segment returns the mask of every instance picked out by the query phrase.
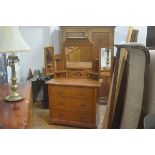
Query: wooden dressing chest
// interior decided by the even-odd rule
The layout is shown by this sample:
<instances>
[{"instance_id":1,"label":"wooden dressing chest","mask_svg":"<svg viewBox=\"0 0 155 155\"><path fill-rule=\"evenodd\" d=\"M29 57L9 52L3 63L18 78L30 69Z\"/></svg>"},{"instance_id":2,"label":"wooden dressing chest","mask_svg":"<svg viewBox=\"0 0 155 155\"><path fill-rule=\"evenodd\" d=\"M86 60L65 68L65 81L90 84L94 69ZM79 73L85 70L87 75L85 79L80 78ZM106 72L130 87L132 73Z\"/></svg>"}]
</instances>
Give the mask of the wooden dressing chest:
<instances>
[{"instance_id":1,"label":"wooden dressing chest","mask_svg":"<svg viewBox=\"0 0 155 155\"><path fill-rule=\"evenodd\" d=\"M61 78L59 79L53 79L47 82L48 86L49 100L49 105L50 115L49 120L51 124L59 124L70 125L88 128L96 128L97 124L96 120L97 108L97 93L99 87L100 87L102 80L98 81L87 79L77 79Z\"/></svg>"}]
</instances>

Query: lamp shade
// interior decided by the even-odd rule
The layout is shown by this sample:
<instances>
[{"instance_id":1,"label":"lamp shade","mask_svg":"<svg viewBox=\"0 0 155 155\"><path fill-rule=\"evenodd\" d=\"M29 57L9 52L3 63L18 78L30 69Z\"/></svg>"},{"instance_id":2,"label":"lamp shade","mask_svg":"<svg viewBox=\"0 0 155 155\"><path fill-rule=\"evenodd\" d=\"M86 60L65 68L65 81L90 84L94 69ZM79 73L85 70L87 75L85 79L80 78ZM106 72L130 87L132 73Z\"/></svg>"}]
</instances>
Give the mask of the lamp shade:
<instances>
[{"instance_id":1,"label":"lamp shade","mask_svg":"<svg viewBox=\"0 0 155 155\"><path fill-rule=\"evenodd\" d=\"M0 51L1 53L14 52L20 52L30 50L30 48L26 42L24 40L21 34L18 26L8 26L4 27L2 32L0 46Z\"/></svg>"}]
</instances>

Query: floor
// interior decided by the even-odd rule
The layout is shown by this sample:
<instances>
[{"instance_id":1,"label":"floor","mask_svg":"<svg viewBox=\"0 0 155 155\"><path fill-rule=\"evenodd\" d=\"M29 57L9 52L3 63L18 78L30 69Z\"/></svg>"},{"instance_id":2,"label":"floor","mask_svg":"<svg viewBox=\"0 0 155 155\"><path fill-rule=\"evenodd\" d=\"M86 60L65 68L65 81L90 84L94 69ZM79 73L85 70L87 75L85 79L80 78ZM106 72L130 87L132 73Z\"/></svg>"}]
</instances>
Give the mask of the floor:
<instances>
[{"instance_id":1,"label":"floor","mask_svg":"<svg viewBox=\"0 0 155 155\"><path fill-rule=\"evenodd\" d=\"M49 125L48 122L49 113L49 109L43 109L42 104L41 102L35 102L33 105L32 109L31 122L31 128L34 129L79 129L79 128L71 126L53 125ZM102 123L104 115L105 109L106 106L104 105L100 105L99 108L99 118L98 122L99 122L97 126L98 129L102 128Z\"/></svg>"}]
</instances>

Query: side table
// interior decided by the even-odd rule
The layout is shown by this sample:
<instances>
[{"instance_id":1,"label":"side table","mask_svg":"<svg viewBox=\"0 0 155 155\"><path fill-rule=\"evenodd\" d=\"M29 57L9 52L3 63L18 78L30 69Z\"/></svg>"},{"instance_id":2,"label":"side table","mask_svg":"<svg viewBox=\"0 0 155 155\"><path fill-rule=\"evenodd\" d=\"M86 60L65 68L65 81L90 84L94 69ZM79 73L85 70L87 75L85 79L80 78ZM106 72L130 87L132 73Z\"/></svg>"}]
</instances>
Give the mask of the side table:
<instances>
[{"instance_id":1,"label":"side table","mask_svg":"<svg viewBox=\"0 0 155 155\"><path fill-rule=\"evenodd\" d=\"M30 128L31 126L31 84L29 83L20 83L18 84L19 88L18 91L25 97L24 99L19 101L15 101L12 103L8 102L4 100L4 97L9 94L10 86L7 82L0 87L0 128L7 129L19 129Z\"/></svg>"},{"instance_id":2,"label":"side table","mask_svg":"<svg viewBox=\"0 0 155 155\"><path fill-rule=\"evenodd\" d=\"M40 90L43 89L43 107L44 109L48 109L49 105L48 107L48 88L46 84L44 83L53 78L53 76L47 76L49 77L44 77L38 78L34 80L34 79L31 80L32 90L32 92L33 102L37 100L36 99L38 95Z\"/></svg>"}]
</instances>

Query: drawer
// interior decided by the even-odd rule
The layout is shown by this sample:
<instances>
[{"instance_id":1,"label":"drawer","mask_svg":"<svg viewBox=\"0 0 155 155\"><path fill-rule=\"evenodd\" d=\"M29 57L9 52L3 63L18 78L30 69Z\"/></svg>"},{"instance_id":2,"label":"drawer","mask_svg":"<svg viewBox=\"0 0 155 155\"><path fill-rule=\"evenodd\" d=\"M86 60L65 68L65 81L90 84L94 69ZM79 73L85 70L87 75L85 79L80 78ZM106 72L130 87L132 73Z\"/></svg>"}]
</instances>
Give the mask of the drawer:
<instances>
[{"instance_id":1,"label":"drawer","mask_svg":"<svg viewBox=\"0 0 155 155\"><path fill-rule=\"evenodd\" d=\"M85 71L69 71L68 73L68 77L71 78L88 78L88 73Z\"/></svg>"},{"instance_id":2,"label":"drawer","mask_svg":"<svg viewBox=\"0 0 155 155\"><path fill-rule=\"evenodd\" d=\"M63 109L74 110L78 110L89 111L93 109L93 99L89 98L91 99L87 98L79 98L73 97L75 98L71 97L70 98L66 97L52 97L52 101L50 102L51 106L49 106L53 109L54 108Z\"/></svg>"},{"instance_id":3,"label":"drawer","mask_svg":"<svg viewBox=\"0 0 155 155\"><path fill-rule=\"evenodd\" d=\"M67 86L61 86L51 85L53 86L49 86L49 93L50 91L51 95L56 96L54 95L59 96L68 96L73 97L71 96L78 97L85 97L89 98L94 96L94 89L92 88L79 87Z\"/></svg>"},{"instance_id":4,"label":"drawer","mask_svg":"<svg viewBox=\"0 0 155 155\"><path fill-rule=\"evenodd\" d=\"M93 118L93 113L84 112L80 111L72 110L63 110L53 109L51 115L52 119L54 119L66 121L80 122L89 123L94 123L95 118Z\"/></svg>"}]
</instances>

